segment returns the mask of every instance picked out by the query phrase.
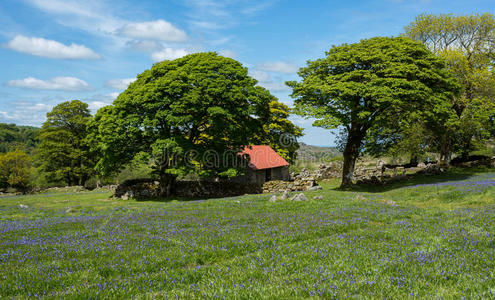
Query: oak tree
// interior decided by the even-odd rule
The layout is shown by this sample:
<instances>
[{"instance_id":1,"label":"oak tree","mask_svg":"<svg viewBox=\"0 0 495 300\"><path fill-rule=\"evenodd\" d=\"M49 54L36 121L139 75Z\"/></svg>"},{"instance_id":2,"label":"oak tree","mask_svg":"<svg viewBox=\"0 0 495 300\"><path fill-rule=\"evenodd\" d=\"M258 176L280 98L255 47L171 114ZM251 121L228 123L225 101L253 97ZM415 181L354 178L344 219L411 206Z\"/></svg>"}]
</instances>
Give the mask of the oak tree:
<instances>
[{"instance_id":1,"label":"oak tree","mask_svg":"<svg viewBox=\"0 0 495 300\"><path fill-rule=\"evenodd\" d=\"M61 103L55 106L51 111L47 113L47 119L43 124L42 128L39 135L40 143L38 149L38 156L37 161L42 171L46 173L50 181L57 182L62 181L69 185L83 185L93 175L94 162L87 139L87 127L88 123L92 118L87 104L79 100L73 100Z\"/></svg>"},{"instance_id":2,"label":"oak tree","mask_svg":"<svg viewBox=\"0 0 495 300\"><path fill-rule=\"evenodd\" d=\"M458 79L462 86L461 93L451 101L451 113L436 118L429 128L438 134L437 147L441 155L441 159L448 162L452 153L456 151L465 156L488 138L493 130L493 117L495 113L495 17L491 14L486 13L482 14L463 15L443 14L437 15L425 14L419 15L415 20L405 28L405 35L423 43L438 56L446 60L448 68Z\"/></svg>"},{"instance_id":3,"label":"oak tree","mask_svg":"<svg viewBox=\"0 0 495 300\"><path fill-rule=\"evenodd\" d=\"M451 100L457 88L456 79L447 71L444 61L433 54L421 43L404 37L387 38L378 37L364 40L358 43L333 46L327 53L325 58L309 61L306 67L301 68L298 74L303 79L299 82L293 81L287 83L293 90L292 96L295 100L296 113L309 118L316 118L314 125L329 129L341 127L345 129L346 139L343 153L344 161L341 188L352 186L355 163L362 149L362 143L368 131L374 128L397 126L397 122L415 112L428 110L433 112L436 106Z\"/></svg>"},{"instance_id":4,"label":"oak tree","mask_svg":"<svg viewBox=\"0 0 495 300\"><path fill-rule=\"evenodd\" d=\"M235 168L236 154L244 147L265 133L263 120L269 119L270 112L269 104L274 98L266 89L256 86L257 81L248 75L248 70L235 60L211 52L192 54L175 60L156 63L152 68L138 75L136 80L110 106L100 109L95 116L92 126L91 140L100 157L96 168L103 174L108 174L120 169L137 156L142 155L151 158L156 176L159 178L162 196L172 195L175 178L179 174L193 172L212 177L218 176Z\"/></svg>"}]
</instances>

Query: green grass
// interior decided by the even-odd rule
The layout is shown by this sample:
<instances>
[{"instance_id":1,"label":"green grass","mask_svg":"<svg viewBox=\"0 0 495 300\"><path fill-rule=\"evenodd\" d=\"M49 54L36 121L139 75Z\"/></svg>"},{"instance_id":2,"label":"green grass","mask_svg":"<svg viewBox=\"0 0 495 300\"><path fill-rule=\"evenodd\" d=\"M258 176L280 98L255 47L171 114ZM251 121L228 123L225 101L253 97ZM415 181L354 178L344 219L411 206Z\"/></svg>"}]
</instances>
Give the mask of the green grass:
<instances>
[{"instance_id":1,"label":"green grass","mask_svg":"<svg viewBox=\"0 0 495 300\"><path fill-rule=\"evenodd\" d=\"M105 192L59 193L0 199L0 298L36 297L121 298L306 298L311 297L340 298L475 298L493 298L495 291L495 186L495 171L479 170L454 170L441 176L419 177L387 187L363 187L356 191L338 191L338 181L323 182L324 191L306 192L307 196L323 195L324 199L305 202L268 202L269 195L257 195L202 201L126 201L109 199L110 194ZM19 208L19 204L28 205L27 209Z\"/></svg>"}]
</instances>

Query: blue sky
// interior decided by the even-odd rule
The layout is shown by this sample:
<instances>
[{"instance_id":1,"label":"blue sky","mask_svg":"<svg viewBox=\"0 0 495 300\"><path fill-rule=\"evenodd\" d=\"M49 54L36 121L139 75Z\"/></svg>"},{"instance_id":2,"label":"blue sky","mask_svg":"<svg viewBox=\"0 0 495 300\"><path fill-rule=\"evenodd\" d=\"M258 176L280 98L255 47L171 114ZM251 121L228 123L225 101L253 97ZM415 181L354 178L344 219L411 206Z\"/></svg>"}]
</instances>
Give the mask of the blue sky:
<instances>
[{"instance_id":1,"label":"blue sky","mask_svg":"<svg viewBox=\"0 0 495 300\"><path fill-rule=\"evenodd\" d=\"M309 59L321 58L332 45L355 42L368 37L397 35L420 13L446 13L465 14L481 12L495 13L493 0L402 0L348 1L218 0L173 0L169 1L139 0L1 0L0 5L0 64L2 68L0 75L0 122L40 126L45 119L45 114L55 105L63 101L79 99L88 103L93 112L112 101L136 75L151 67L153 63L165 59L172 59L194 52L215 51L238 60L248 67L251 75L259 80L259 84L267 88L284 103L291 105L290 90L283 84L287 80L297 79L297 70ZM305 128L305 135L300 141L315 145L334 145L334 137L329 131L311 127L311 121L295 117L290 117L296 124Z\"/></svg>"}]
</instances>

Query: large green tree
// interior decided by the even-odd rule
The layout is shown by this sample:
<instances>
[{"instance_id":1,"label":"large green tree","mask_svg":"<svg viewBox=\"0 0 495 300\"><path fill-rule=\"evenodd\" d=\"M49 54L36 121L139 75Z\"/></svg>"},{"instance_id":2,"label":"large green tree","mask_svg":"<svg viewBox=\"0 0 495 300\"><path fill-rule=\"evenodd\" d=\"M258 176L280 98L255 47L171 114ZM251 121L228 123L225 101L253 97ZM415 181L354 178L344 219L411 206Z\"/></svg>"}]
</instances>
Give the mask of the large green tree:
<instances>
[{"instance_id":1,"label":"large green tree","mask_svg":"<svg viewBox=\"0 0 495 300\"><path fill-rule=\"evenodd\" d=\"M493 116L495 112L495 75L494 71L495 63L495 17L489 13L457 16L450 14L433 15L425 14L418 16L405 30L405 35L409 37L422 42L432 51L440 57L445 59L450 70L462 84L462 92L451 100L451 113L439 116L431 123L429 129L438 134L437 147L443 161L449 161L452 153L456 151L465 156L478 145L486 140L493 130Z\"/></svg>"},{"instance_id":2,"label":"large green tree","mask_svg":"<svg viewBox=\"0 0 495 300\"><path fill-rule=\"evenodd\" d=\"M117 170L138 156L150 157L156 174L160 181L162 195L167 196L172 193L173 183L177 174L191 172L201 173L206 176L217 176L234 169L237 152L260 136L264 134L263 120L269 119L269 104L274 98L266 89L256 86L257 81L247 75L249 71L238 62L210 52L193 54L171 61L158 62L150 69L138 75L137 79L109 106L98 110L93 122L91 138L95 149L101 157L97 165L102 174L109 174Z\"/></svg>"},{"instance_id":3,"label":"large green tree","mask_svg":"<svg viewBox=\"0 0 495 300\"><path fill-rule=\"evenodd\" d=\"M89 122L92 118L87 104L77 100L73 100L58 104L51 111L47 113L47 119L43 125L39 135L40 143L38 150L38 163L42 171L46 173L50 181L57 182L62 181L69 185L83 185L90 178L93 173L94 163L87 140L87 127Z\"/></svg>"},{"instance_id":4,"label":"large green tree","mask_svg":"<svg viewBox=\"0 0 495 300\"><path fill-rule=\"evenodd\" d=\"M293 88L292 96L295 100L296 112L302 116L316 118L314 125L328 129L342 127L345 131L344 162L341 187L349 187L352 183L355 163L361 151L363 142L369 130L397 126L401 119L408 118L412 114L423 111L433 111L451 98L457 87L455 78L446 70L444 61L435 56L421 43L404 37L388 38L377 37L365 40L355 44L334 46L327 52L325 58L309 61L307 67L301 68L299 74L301 82L292 81L287 84Z\"/></svg>"}]
</instances>

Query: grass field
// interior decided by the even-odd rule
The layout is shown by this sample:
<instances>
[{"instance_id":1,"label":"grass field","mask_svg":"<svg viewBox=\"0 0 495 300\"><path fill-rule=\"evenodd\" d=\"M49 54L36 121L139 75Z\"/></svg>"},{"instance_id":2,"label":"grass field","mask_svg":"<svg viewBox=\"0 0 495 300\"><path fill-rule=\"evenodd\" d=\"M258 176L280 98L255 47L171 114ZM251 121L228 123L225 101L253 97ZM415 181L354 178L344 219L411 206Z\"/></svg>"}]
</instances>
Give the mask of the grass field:
<instances>
[{"instance_id":1,"label":"grass field","mask_svg":"<svg viewBox=\"0 0 495 300\"><path fill-rule=\"evenodd\" d=\"M317 297L334 298L461 298L495 298L495 170L459 170L439 176L418 178L386 187L363 188L353 192L336 190L337 182L322 183L324 190L305 193L310 199L316 195L323 195L324 199L305 202L268 202L269 195L257 195L202 201L137 202L109 199L109 192L63 193L0 198L0 298L38 297L119 298L299 298Z\"/></svg>"}]
</instances>

